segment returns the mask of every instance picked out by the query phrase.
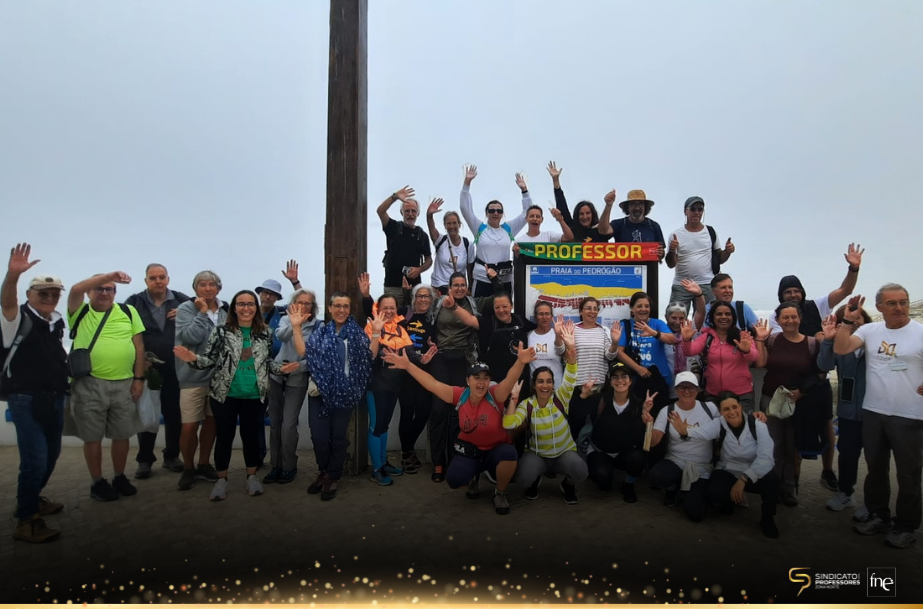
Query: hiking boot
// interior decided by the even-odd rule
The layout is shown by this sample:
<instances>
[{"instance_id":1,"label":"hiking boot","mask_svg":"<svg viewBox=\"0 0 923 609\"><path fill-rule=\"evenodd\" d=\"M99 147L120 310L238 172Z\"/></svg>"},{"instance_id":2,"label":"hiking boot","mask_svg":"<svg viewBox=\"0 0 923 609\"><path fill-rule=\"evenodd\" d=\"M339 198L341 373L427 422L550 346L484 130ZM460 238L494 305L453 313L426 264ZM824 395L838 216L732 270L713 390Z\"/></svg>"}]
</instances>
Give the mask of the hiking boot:
<instances>
[{"instance_id":1,"label":"hiking boot","mask_svg":"<svg viewBox=\"0 0 923 609\"><path fill-rule=\"evenodd\" d=\"M191 469L184 469L184 470L177 484L177 489L182 491L191 489L194 487L196 478L195 470Z\"/></svg>"},{"instance_id":2,"label":"hiking boot","mask_svg":"<svg viewBox=\"0 0 923 609\"><path fill-rule=\"evenodd\" d=\"M633 483L623 482L620 487L620 491L623 496L625 502L631 504L637 503L638 501L634 485Z\"/></svg>"},{"instance_id":3,"label":"hiking boot","mask_svg":"<svg viewBox=\"0 0 923 609\"><path fill-rule=\"evenodd\" d=\"M916 542L916 538L911 531L901 531L893 530L888 533L884 540L885 545L895 548L902 549L906 549Z\"/></svg>"},{"instance_id":4,"label":"hiking boot","mask_svg":"<svg viewBox=\"0 0 923 609\"><path fill-rule=\"evenodd\" d=\"M574 484L570 484L566 482L562 481L560 487L564 495L564 500L566 504L572 505L578 503L577 496Z\"/></svg>"},{"instance_id":5,"label":"hiking boot","mask_svg":"<svg viewBox=\"0 0 923 609\"><path fill-rule=\"evenodd\" d=\"M866 522L854 525L853 530L858 533L864 535L873 535L887 533L892 530L892 523L890 520L886 521L881 518L877 515L871 515Z\"/></svg>"},{"instance_id":6,"label":"hiking boot","mask_svg":"<svg viewBox=\"0 0 923 609\"><path fill-rule=\"evenodd\" d=\"M821 476L821 483L825 485L829 489L833 491L838 491L839 487L838 480L835 474L832 470L823 470Z\"/></svg>"},{"instance_id":7,"label":"hiking boot","mask_svg":"<svg viewBox=\"0 0 923 609\"><path fill-rule=\"evenodd\" d=\"M258 477L254 474L250 474L252 475L248 475L246 482L246 486L248 493L251 497L256 496L262 495L264 492L264 488Z\"/></svg>"},{"instance_id":8,"label":"hiking boot","mask_svg":"<svg viewBox=\"0 0 923 609\"><path fill-rule=\"evenodd\" d=\"M147 479L151 477L152 473L152 464L148 463L138 463L136 471L133 477L136 479Z\"/></svg>"},{"instance_id":9,"label":"hiking boot","mask_svg":"<svg viewBox=\"0 0 923 609\"><path fill-rule=\"evenodd\" d=\"M162 463L162 468L170 471L175 473L179 473L183 472L185 468L183 460L176 457L171 458L165 458Z\"/></svg>"},{"instance_id":10,"label":"hiking boot","mask_svg":"<svg viewBox=\"0 0 923 609\"><path fill-rule=\"evenodd\" d=\"M445 481L444 467L440 465L436 465L438 466L434 466L434 471L431 476L431 480L435 483L441 483Z\"/></svg>"},{"instance_id":11,"label":"hiking boot","mask_svg":"<svg viewBox=\"0 0 923 609\"><path fill-rule=\"evenodd\" d=\"M265 484L269 484L278 482L280 478L283 470L279 467L272 467L269 473L263 478L262 482Z\"/></svg>"},{"instance_id":12,"label":"hiking boot","mask_svg":"<svg viewBox=\"0 0 923 609\"><path fill-rule=\"evenodd\" d=\"M297 469L293 469L288 471L283 471L279 477L278 483L281 485L287 484L293 482L295 478L297 473Z\"/></svg>"},{"instance_id":13,"label":"hiking boot","mask_svg":"<svg viewBox=\"0 0 923 609\"><path fill-rule=\"evenodd\" d=\"M380 469L378 470L373 470L370 476L370 480L376 483L381 486L388 486L393 484L393 480L388 476Z\"/></svg>"},{"instance_id":14,"label":"hiking boot","mask_svg":"<svg viewBox=\"0 0 923 609\"><path fill-rule=\"evenodd\" d=\"M798 501L794 494L790 492L786 491L782 491L781 496L781 502L786 506L791 507L795 507L798 505Z\"/></svg>"},{"instance_id":15,"label":"hiking boot","mask_svg":"<svg viewBox=\"0 0 923 609\"><path fill-rule=\"evenodd\" d=\"M839 512L847 508L856 506L852 495L846 495L843 491L838 491L831 499L826 502L826 508L832 511Z\"/></svg>"},{"instance_id":16,"label":"hiking boot","mask_svg":"<svg viewBox=\"0 0 923 609\"><path fill-rule=\"evenodd\" d=\"M57 539L60 535L60 531L47 527L43 519L36 515L27 520L19 520L13 534L13 539L32 543L42 543Z\"/></svg>"},{"instance_id":17,"label":"hiking boot","mask_svg":"<svg viewBox=\"0 0 923 609\"><path fill-rule=\"evenodd\" d=\"M533 500L537 499L539 495L538 490L541 480L541 475L527 488L524 494L524 497L529 500Z\"/></svg>"},{"instance_id":18,"label":"hiking boot","mask_svg":"<svg viewBox=\"0 0 923 609\"><path fill-rule=\"evenodd\" d=\"M124 474L120 474L113 477L112 486L122 497L132 496L137 493L137 489L128 479Z\"/></svg>"},{"instance_id":19,"label":"hiking boot","mask_svg":"<svg viewBox=\"0 0 923 609\"><path fill-rule=\"evenodd\" d=\"M396 467L392 465L386 461L381 469L384 474L388 476L401 476L405 471L401 468Z\"/></svg>"},{"instance_id":20,"label":"hiking boot","mask_svg":"<svg viewBox=\"0 0 923 609\"><path fill-rule=\"evenodd\" d=\"M411 475L416 474L422 467L422 463L414 451L410 453L403 453L401 464L404 473Z\"/></svg>"},{"instance_id":21,"label":"hiking boot","mask_svg":"<svg viewBox=\"0 0 923 609\"><path fill-rule=\"evenodd\" d=\"M323 485L321 495L321 501L329 501L336 497L337 491L337 480L325 474L323 481Z\"/></svg>"},{"instance_id":22,"label":"hiking boot","mask_svg":"<svg viewBox=\"0 0 923 609\"><path fill-rule=\"evenodd\" d=\"M319 473L316 479L307 489L307 493L311 495L321 493L325 483L326 475L324 472L319 472Z\"/></svg>"},{"instance_id":23,"label":"hiking boot","mask_svg":"<svg viewBox=\"0 0 923 609\"><path fill-rule=\"evenodd\" d=\"M479 490L479 474L476 474L470 481L466 491L466 497L473 500L478 499L480 495Z\"/></svg>"},{"instance_id":24,"label":"hiking boot","mask_svg":"<svg viewBox=\"0 0 923 609\"><path fill-rule=\"evenodd\" d=\"M510 505L507 499L505 492L500 492L499 490L495 490L493 501L495 506L495 510L498 515L506 515L510 513Z\"/></svg>"},{"instance_id":25,"label":"hiking boot","mask_svg":"<svg viewBox=\"0 0 923 609\"><path fill-rule=\"evenodd\" d=\"M861 523L867 522L870 517L870 514L867 507L863 504L857 508L854 512L852 516L853 521Z\"/></svg>"},{"instance_id":26,"label":"hiking boot","mask_svg":"<svg viewBox=\"0 0 923 609\"><path fill-rule=\"evenodd\" d=\"M216 469L209 463L198 465L195 471L195 477L199 480L205 480L210 482L214 482L218 480L218 475Z\"/></svg>"},{"instance_id":27,"label":"hiking boot","mask_svg":"<svg viewBox=\"0 0 923 609\"><path fill-rule=\"evenodd\" d=\"M760 522L760 527L763 533L767 538L774 539L779 538L779 531L774 522L774 518L771 516L763 515Z\"/></svg>"},{"instance_id":28,"label":"hiking boot","mask_svg":"<svg viewBox=\"0 0 923 609\"><path fill-rule=\"evenodd\" d=\"M64 509L64 504L54 502L43 496L39 496L39 505L38 512L39 516L44 516L56 514L60 512Z\"/></svg>"},{"instance_id":29,"label":"hiking boot","mask_svg":"<svg viewBox=\"0 0 923 609\"><path fill-rule=\"evenodd\" d=\"M215 483L209 497L210 501L216 501L225 500L228 486L227 478L219 478Z\"/></svg>"},{"instance_id":30,"label":"hiking boot","mask_svg":"<svg viewBox=\"0 0 923 609\"><path fill-rule=\"evenodd\" d=\"M114 489L105 478L102 478L92 485L90 495L94 500L106 502L119 500L119 492Z\"/></svg>"},{"instance_id":31,"label":"hiking boot","mask_svg":"<svg viewBox=\"0 0 923 609\"><path fill-rule=\"evenodd\" d=\"M677 488L673 490L666 490L663 501L663 505L667 507L672 507L677 505L680 490Z\"/></svg>"}]
</instances>

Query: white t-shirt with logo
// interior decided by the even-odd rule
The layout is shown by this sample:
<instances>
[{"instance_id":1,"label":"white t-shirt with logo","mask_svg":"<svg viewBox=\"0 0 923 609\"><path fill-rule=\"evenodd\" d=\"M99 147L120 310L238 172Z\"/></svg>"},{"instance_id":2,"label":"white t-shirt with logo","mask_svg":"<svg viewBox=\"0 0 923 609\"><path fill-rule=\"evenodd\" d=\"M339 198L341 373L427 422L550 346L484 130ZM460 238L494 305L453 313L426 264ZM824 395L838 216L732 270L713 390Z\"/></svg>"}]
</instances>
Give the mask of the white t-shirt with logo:
<instances>
[{"instance_id":1,"label":"white t-shirt with logo","mask_svg":"<svg viewBox=\"0 0 923 609\"><path fill-rule=\"evenodd\" d=\"M697 463L711 463L713 456L713 442L709 440L701 440L692 438L684 441L667 418L669 408L665 407L660 411L652 429L662 432L666 426L670 435L667 451L667 458L683 469L687 460ZM702 402L697 402L694 407L687 411L675 406L674 412L679 414L681 419L691 428L703 427L715 418L720 416L715 406L710 402L704 402L705 406L714 416L710 418L702 406ZM708 472L700 472L700 478L708 478Z\"/></svg>"},{"instance_id":2,"label":"white t-shirt with logo","mask_svg":"<svg viewBox=\"0 0 923 609\"><path fill-rule=\"evenodd\" d=\"M866 324L857 329L854 335L863 340L866 352L866 391L862 408L883 415L896 416L923 421L923 397L917 393L917 388L923 385L923 324L912 319L908 325L898 329L888 329L883 321Z\"/></svg>"},{"instance_id":3,"label":"white t-shirt with logo","mask_svg":"<svg viewBox=\"0 0 923 609\"><path fill-rule=\"evenodd\" d=\"M679 243L676 253L676 264L673 285L679 285L682 279L690 279L698 284L708 284L714 276L711 268L712 250L721 249L720 241L717 237L713 248L708 228L704 225L698 232L690 232L684 226L672 232L666 242L668 248L675 234Z\"/></svg>"},{"instance_id":4,"label":"white t-shirt with logo","mask_svg":"<svg viewBox=\"0 0 923 609\"><path fill-rule=\"evenodd\" d=\"M561 241L563 234L558 232L546 231L542 231L536 236L530 236L525 232L516 237L516 241L522 243L556 243Z\"/></svg>"},{"instance_id":5,"label":"white t-shirt with logo","mask_svg":"<svg viewBox=\"0 0 923 609\"><path fill-rule=\"evenodd\" d=\"M556 335L553 329L542 335L533 330L528 335L528 347L534 347L536 354L535 360L530 363L530 369L533 373L538 368L546 366L552 370L554 377L554 389L559 388L563 380L564 370L561 356L564 352L564 344L557 352L554 343L556 339Z\"/></svg>"}]
</instances>

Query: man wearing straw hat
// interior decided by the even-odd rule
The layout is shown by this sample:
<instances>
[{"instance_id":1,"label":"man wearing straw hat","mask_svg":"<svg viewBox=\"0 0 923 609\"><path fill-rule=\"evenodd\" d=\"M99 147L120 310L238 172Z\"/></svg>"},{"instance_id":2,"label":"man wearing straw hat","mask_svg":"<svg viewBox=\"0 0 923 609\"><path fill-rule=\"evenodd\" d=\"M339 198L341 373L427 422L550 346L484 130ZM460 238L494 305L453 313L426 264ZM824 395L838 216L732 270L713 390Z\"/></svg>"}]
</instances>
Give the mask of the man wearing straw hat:
<instances>
[{"instance_id":1,"label":"man wearing straw hat","mask_svg":"<svg viewBox=\"0 0 923 609\"><path fill-rule=\"evenodd\" d=\"M665 243L660 225L648 217L654 202L648 199L643 190L630 190L627 199L618 205L627 216L613 220L610 224L613 231L613 241L618 242L625 242L658 243L658 255L661 262L665 255Z\"/></svg>"}]
</instances>

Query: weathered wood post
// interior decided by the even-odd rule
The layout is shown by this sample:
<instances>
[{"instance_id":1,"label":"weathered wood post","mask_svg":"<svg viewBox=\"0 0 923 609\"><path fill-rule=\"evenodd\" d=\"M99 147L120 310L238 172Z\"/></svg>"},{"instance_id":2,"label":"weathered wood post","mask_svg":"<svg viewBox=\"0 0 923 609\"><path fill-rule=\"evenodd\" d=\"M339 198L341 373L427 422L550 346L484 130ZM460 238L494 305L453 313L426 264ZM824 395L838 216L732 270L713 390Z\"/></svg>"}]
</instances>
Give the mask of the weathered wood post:
<instances>
[{"instance_id":1,"label":"weathered wood post","mask_svg":"<svg viewBox=\"0 0 923 609\"><path fill-rule=\"evenodd\" d=\"M359 300L356 279L360 271L366 270L367 248L367 0L330 0L330 27L328 89L327 191L325 237L325 293L327 298L335 292L344 292L353 296L352 314L361 319L361 305ZM366 436L368 413L364 399L356 410L348 432L349 444L346 472L355 475L365 470L368 455Z\"/></svg>"}]
</instances>

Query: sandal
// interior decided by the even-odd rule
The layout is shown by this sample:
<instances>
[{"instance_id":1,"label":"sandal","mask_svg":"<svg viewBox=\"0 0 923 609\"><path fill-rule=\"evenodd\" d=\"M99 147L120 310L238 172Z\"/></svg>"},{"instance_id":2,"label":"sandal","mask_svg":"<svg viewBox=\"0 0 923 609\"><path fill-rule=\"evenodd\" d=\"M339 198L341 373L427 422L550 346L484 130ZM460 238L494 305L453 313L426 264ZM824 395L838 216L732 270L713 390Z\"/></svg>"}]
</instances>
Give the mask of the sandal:
<instances>
[{"instance_id":1,"label":"sandal","mask_svg":"<svg viewBox=\"0 0 923 609\"><path fill-rule=\"evenodd\" d=\"M430 479L435 483L440 483L445 481L445 475L443 471L444 470L443 466L434 466L434 471Z\"/></svg>"}]
</instances>

